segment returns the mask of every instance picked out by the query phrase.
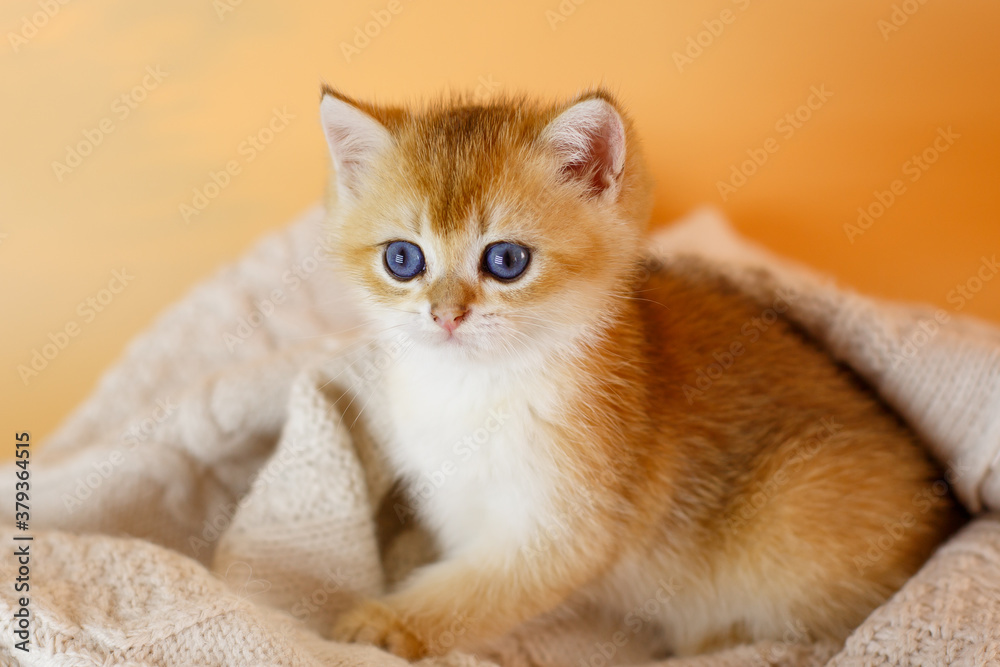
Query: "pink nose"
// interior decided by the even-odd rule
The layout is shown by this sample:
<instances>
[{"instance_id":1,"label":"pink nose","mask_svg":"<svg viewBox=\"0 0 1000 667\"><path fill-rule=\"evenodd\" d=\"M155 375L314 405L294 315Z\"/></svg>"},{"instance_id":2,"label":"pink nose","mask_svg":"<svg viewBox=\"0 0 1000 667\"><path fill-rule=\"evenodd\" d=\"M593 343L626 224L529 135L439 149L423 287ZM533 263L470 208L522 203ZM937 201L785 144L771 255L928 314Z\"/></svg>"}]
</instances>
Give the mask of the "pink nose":
<instances>
[{"instance_id":1,"label":"pink nose","mask_svg":"<svg viewBox=\"0 0 1000 667\"><path fill-rule=\"evenodd\" d=\"M450 334L454 332L464 318L468 311L466 307L435 307L431 309L431 313L433 320Z\"/></svg>"}]
</instances>

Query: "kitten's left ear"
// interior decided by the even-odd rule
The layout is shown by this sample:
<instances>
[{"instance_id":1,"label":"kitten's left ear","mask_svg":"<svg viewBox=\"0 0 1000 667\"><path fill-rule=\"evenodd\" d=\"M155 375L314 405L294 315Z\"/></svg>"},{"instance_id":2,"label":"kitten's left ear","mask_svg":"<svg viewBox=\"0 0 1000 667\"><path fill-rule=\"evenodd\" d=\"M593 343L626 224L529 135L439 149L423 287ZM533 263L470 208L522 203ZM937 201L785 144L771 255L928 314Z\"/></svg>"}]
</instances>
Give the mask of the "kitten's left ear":
<instances>
[{"instance_id":1,"label":"kitten's left ear","mask_svg":"<svg viewBox=\"0 0 1000 667\"><path fill-rule=\"evenodd\" d=\"M601 97L593 97L576 103L550 122L543 132L543 138L555 151L561 162L560 170L566 178L584 183L589 196L614 198L620 190L624 170L626 144L623 120L613 105Z\"/></svg>"},{"instance_id":2,"label":"kitten's left ear","mask_svg":"<svg viewBox=\"0 0 1000 667\"><path fill-rule=\"evenodd\" d=\"M342 199L350 199L358 193L364 175L377 155L391 145L392 137L384 125L343 96L326 90L320 106L322 122L335 168L339 193Z\"/></svg>"}]
</instances>

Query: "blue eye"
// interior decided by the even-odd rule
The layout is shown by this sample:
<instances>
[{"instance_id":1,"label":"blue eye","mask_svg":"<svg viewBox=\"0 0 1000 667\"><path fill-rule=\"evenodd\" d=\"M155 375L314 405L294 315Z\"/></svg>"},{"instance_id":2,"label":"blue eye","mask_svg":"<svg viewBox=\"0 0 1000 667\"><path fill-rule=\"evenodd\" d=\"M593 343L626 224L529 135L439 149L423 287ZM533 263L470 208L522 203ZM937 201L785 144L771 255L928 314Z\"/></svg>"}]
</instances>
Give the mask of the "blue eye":
<instances>
[{"instance_id":1,"label":"blue eye","mask_svg":"<svg viewBox=\"0 0 1000 667\"><path fill-rule=\"evenodd\" d=\"M393 241L385 248L384 259L386 268L393 277L399 280L406 281L412 279L423 271L425 266L424 257L420 248L415 244L404 241Z\"/></svg>"},{"instance_id":2,"label":"blue eye","mask_svg":"<svg viewBox=\"0 0 1000 667\"><path fill-rule=\"evenodd\" d=\"M528 249L519 245L507 241L489 246L486 250L483 257L483 269L498 279L504 281L512 281L521 276L529 264L530 258L530 253Z\"/></svg>"}]
</instances>

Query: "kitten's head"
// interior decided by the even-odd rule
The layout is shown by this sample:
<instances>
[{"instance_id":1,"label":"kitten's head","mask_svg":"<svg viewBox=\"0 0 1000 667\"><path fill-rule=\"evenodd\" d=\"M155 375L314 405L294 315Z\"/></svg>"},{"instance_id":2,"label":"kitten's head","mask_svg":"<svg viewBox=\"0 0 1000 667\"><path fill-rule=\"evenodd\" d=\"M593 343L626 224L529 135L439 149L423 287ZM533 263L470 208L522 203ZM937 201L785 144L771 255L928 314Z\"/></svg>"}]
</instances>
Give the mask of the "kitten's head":
<instances>
[{"instance_id":1,"label":"kitten's head","mask_svg":"<svg viewBox=\"0 0 1000 667\"><path fill-rule=\"evenodd\" d=\"M481 104L452 99L418 110L362 104L324 86L321 113L334 167L328 204L331 248L341 266L361 289L374 329L394 336L403 331L418 343L450 355L490 359L525 359L528 352L548 354L598 333L620 307L634 269L649 213L650 188L631 126L610 94L599 90L557 106L521 99L501 99Z\"/></svg>"}]
</instances>

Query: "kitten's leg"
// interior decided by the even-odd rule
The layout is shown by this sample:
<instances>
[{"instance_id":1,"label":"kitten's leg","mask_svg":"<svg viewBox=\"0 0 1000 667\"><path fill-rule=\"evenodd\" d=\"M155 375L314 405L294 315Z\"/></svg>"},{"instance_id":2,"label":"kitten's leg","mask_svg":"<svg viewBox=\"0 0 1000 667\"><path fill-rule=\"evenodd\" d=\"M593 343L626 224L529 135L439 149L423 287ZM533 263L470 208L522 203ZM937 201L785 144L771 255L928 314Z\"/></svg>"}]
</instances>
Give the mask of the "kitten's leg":
<instances>
[{"instance_id":1,"label":"kitten's leg","mask_svg":"<svg viewBox=\"0 0 1000 667\"><path fill-rule=\"evenodd\" d=\"M334 628L333 637L338 640L373 643L409 659L444 653L457 646L469 646L501 635L523 621L554 608L572 593L604 570L613 553L614 537L598 527L609 522L578 516L558 522L558 537L551 538L555 531L538 531L542 538L486 552L481 551L433 564L419 570L403 589L378 600L367 601L341 618Z\"/></svg>"}]
</instances>

